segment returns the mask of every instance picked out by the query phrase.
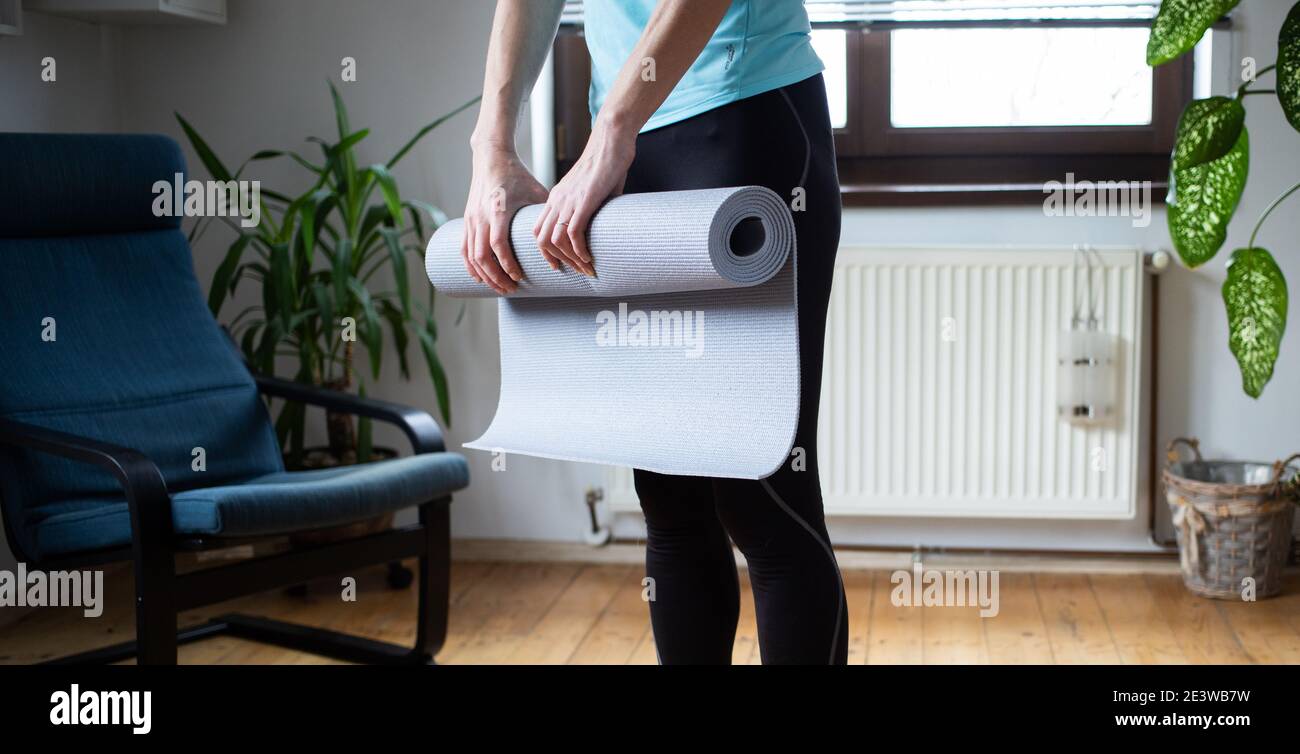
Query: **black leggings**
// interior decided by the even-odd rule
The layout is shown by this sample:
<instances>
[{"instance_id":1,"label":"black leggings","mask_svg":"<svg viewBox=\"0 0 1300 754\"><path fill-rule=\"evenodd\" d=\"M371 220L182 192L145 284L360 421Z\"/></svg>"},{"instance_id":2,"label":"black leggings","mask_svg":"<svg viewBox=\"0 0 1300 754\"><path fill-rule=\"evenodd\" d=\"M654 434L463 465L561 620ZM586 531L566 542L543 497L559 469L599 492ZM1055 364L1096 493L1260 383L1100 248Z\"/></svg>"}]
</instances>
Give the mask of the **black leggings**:
<instances>
[{"instance_id":1,"label":"black leggings","mask_svg":"<svg viewBox=\"0 0 1300 754\"><path fill-rule=\"evenodd\" d=\"M841 579L826 532L818 474L816 436L826 313L840 231L841 205L832 134L823 79L818 75L795 84L763 93L641 135L624 190L630 193L753 185L766 186L792 203L798 243L798 305L802 393L795 449L789 463L762 481L673 476L635 470L635 485L648 526L647 575L655 581L650 611L657 650L662 664L729 664L739 612L739 587L729 537L747 559L755 601L760 649L763 663L844 664L847 654L847 618Z\"/></svg>"}]
</instances>

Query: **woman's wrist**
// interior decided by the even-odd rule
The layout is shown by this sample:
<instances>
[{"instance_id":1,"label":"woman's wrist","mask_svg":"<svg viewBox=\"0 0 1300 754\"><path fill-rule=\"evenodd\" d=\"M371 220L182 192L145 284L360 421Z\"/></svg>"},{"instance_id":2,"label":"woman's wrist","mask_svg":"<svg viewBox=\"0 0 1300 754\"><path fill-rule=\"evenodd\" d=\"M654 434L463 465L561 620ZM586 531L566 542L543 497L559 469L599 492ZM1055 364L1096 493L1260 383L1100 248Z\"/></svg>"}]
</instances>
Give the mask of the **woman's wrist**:
<instances>
[{"instance_id":1,"label":"woman's wrist","mask_svg":"<svg viewBox=\"0 0 1300 754\"><path fill-rule=\"evenodd\" d=\"M640 130L634 127L626 120L620 118L598 116L593 128L589 143L598 145L602 151L623 157L629 163L635 154L636 141Z\"/></svg>"},{"instance_id":2,"label":"woman's wrist","mask_svg":"<svg viewBox=\"0 0 1300 754\"><path fill-rule=\"evenodd\" d=\"M630 118L612 111L612 108L604 108L597 116L592 129L593 136L598 136L609 143L621 146L634 147L640 128Z\"/></svg>"},{"instance_id":3,"label":"woman's wrist","mask_svg":"<svg viewBox=\"0 0 1300 754\"><path fill-rule=\"evenodd\" d=\"M499 138L494 138L471 136L470 143L471 151L476 158L508 158L518 156L513 140L507 140Z\"/></svg>"},{"instance_id":4,"label":"woman's wrist","mask_svg":"<svg viewBox=\"0 0 1300 754\"><path fill-rule=\"evenodd\" d=\"M477 155L488 155L492 154L507 155L512 155L516 153L514 129L506 129L501 126L503 118L480 119L470 137L471 150Z\"/></svg>"}]
</instances>

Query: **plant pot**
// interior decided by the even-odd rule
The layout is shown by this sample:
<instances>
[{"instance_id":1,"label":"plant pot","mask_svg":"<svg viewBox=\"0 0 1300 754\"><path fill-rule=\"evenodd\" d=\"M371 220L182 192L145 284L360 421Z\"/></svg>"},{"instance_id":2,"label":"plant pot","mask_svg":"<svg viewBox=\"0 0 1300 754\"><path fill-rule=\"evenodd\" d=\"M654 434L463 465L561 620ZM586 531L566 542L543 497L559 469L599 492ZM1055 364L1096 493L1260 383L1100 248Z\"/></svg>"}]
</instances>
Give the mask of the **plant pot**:
<instances>
[{"instance_id":1,"label":"plant pot","mask_svg":"<svg viewBox=\"0 0 1300 754\"><path fill-rule=\"evenodd\" d=\"M1295 483L1286 481L1291 462L1300 459L1300 454L1273 464L1202 459L1196 439L1177 438L1168 445L1169 464L1162 474L1180 551L1180 565L1186 588L1201 596L1220 599L1242 599L1248 578L1253 581L1255 598L1273 597L1281 591L1283 573L1290 548L1295 504L1288 490ZM1176 446L1185 443L1193 451L1194 461L1179 461Z\"/></svg>"},{"instance_id":2,"label":"plant pot","mask_svg":"<svg viewBox=\"0 0 1300 754\"><path fill-rule=\"evenodd\" d=\"M384 531L391 528L395 514L388 513L349 524L290 534L290 542L295 546L315 546L359 537ZM348 450L341 459L327 447L311 447L304 450L301 462L291 465L288 456L285 457L286 467L292 470L304 470L334 468L356 464L355 451ZM397 451L382 447L373 447L370 462L387 460L399 457Z\"/></svg>"}]
</instances>

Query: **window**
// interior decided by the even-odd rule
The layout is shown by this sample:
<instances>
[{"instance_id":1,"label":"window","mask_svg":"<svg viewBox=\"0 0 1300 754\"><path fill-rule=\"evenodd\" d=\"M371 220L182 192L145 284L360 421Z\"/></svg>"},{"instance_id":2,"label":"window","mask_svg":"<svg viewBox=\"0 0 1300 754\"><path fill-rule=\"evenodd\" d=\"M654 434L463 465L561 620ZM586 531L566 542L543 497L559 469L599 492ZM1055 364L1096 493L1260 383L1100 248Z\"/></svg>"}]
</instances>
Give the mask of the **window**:
<instances>
[{"instance_id":1,"label":"window","mask_svg":"<svg viewBox=\"0 0 1300 754\"><path fill-rule=\"evenodd\" d=\"M833 128L842 129L847 126L848 112L846 34L843 30L829 29L816 29L812 32L811 39L815 50L826 66L823 74L827 89L830 120Z\"/></svg>"},{"instance_id":2,"label":"window","mask_svg":"<svg viewBox=\"0 0 1300 754\"><path fill-rule=\"evenodd\" d=\"M1143 126L1152 123L1152 69L1145 63L1146 31L1140 28L1020 28L1012 29L920 29L893 31L890 53L890 125L896 128L1068 126Z\"/></svg>"},{"instance_id":3,"label":"window","mask_svg":"<svg viewBox=\"0 0 1300 754\"><path fill-rule=\"evenodd\" d=\"M849 1L805 0L813 22L812 42L823 62L846 205L1004 204L1042 201L1042 186L1049 181L1083 180L1151 181L1154 196L1164 196L1177 118L1192 95L1192 55L1153 70L1145 64L1145 48L1155 0L1054 0L1045 8L1040 0L868 0ZM580 152L587 136L586 90L590 68L580 27L566 23L556 44L557 120L560 175Z\"/></svg>"}]
</instances>

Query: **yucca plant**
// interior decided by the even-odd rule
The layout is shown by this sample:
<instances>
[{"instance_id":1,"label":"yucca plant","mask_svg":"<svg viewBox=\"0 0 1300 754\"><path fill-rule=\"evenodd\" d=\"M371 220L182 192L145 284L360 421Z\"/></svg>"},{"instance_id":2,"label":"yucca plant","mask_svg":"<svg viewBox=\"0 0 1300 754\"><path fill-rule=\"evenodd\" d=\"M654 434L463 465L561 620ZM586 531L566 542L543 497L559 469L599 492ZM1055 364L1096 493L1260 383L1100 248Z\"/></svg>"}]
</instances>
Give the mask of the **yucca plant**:
<instances>
[{"instance_id":1,"label":"yucca plant","mask_svg":"<svg viewBox=\"0 0 1300 754\"><path fill-rule=\"evenodd\" d=\"M237 233L211 283L208 306L218 318L227 299L246 278L261 286L261 302L240 311L226 323L249 361L263 373L272 374L289 359L293 380L366 394L365 378L355 366L357 342L365 349L371 379L381 375L385 329L393 342L402 378L410 379L408 352L412 339L419 341L444 422L451 422L447 377L436 351L437 329L433 315L435 291L430 287L426 301L414 300L407 255L422 257L424 240L447 218L436 206L402 197L391 171L428 133L477 102L477 98L424 126L387 162L360 167L355 149L370 133L368 129L353 130L342 96L330 85L338 139L307 138L319 148L319 162L290 149L258 151L232 174L196 130L179 114L175 115L199 157L215 181L238 181L252 162L288 158L309 173L310 187L296 197L262 187L261 224L247 230L230 218L204 218L192 228L190 239L196 241L216 219L220 219ZM338 460L368 460L372 452L370 422L363 418L355 429L349 416L328 415L330 453ZM306 411L301 403L285 403L279 410L275 429L291 463L303 462ZM390 270L393 290L374 291L383 270Z\"/></svg>"}]
</instances>

